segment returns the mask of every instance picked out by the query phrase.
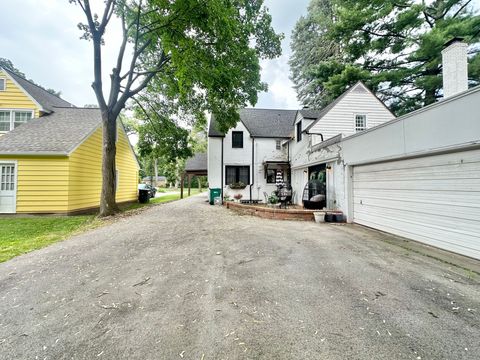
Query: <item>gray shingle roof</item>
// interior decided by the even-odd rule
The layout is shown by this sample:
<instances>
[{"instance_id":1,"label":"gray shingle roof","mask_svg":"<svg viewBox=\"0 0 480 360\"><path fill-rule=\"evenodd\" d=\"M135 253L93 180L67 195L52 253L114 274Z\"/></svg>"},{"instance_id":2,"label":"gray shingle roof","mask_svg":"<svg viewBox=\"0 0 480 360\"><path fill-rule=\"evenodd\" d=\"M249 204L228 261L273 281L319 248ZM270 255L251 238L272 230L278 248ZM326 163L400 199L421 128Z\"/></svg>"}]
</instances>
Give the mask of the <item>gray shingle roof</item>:
<instances>
[{"instance_id":1,"label":"gray shingle roof","mask_svg":"<svg viewBox=\"0 0 480 360\"><path fill-rule=\"evenodd\" d=\"M44 89L37 85L36 85L15 73L11 71L2 68L3 72L4 71L10 76L33 98L40 104L43 109L49 111L53 111L53 107L74 107L74 105L63 99L57 96L50 93Z\"/></svg>"},{"instance_id":2,"label":"gray shingle roof","mask_svg":"<svg viewBox=\"0 0 480 360\"><path fill-rule=\"evenodd\" d=\"M317 119L320 115L322 111L313 109L304 108L304 109L299 110L299 112L303 118L308 119Z\"/></svg>"},{"instance_id":3,"label":"gray shingle roof","mask_svg":"<svg viewBox=\"0 0 480 360\"><path fill-rule=\"evenodd\" d=\"M295 118L298 110L257 109L248 108L239 110L240 119L247 129L252 137L289 138L291 135ZM216 118L212 116L209 129L209 136L213 137L225 135L217 130L216 122Z\"/></svg>"},{"instance_id":4,"label":"gray shingle roof","mask_svg":"<svg viewBox=\"0 0 480 360\"><path fill-rule=\"evenodd\" d=\"M13 155L26 154L39 155L43 154L48 155L67 155L72 151L97 129L101 124L101 114L99 109L91 108L54 108L54 113L39 118L22 125L8 133L0 137L0 154L9 154Z\"/></svg>"},{"instance_id":5,"label":"gray shingle roof","mask_svg":"<svg viewBox=\"0 0 480 360\"><path fill-rule=\"evenodd\" d=\"M188 159L187 160L185 166L185 171L207 171L208 166L207 153L197 153L192 157Z\"/></svg>"}]
</instances>

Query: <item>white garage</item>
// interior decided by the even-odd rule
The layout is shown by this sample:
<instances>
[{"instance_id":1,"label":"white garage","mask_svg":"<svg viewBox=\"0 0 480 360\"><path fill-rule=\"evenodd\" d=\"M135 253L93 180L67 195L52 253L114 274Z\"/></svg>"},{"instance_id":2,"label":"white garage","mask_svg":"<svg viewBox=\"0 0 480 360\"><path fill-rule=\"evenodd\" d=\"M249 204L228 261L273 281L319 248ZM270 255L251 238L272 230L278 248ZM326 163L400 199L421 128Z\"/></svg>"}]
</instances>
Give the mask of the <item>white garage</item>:
<instances>
[{"instance_id":1,"label":"white garage","mask_svg":"<svg viewBox=\"0 0 480 360\"><path fill-rule=\"evenodd\" d=\"M480 150L466 151L358 166L353 167L353 222L399 235L447 250L480 259Z\"/></svg>"}]
</instances>

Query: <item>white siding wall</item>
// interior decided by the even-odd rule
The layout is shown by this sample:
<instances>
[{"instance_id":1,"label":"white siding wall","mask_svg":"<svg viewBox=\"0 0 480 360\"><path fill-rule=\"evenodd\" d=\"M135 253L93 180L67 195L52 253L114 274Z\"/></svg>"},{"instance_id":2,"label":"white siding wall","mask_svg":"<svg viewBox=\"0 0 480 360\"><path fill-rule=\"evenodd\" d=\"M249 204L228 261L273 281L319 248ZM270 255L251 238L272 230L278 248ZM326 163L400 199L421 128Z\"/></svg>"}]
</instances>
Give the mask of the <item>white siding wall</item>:
<instances>
[{"instance_id":1,"label":"white siding wall","mask_svg":"<svg viewBox=\"0 0 480 360\"><path fill-rule=\"evenodd\" d=\"M221 150L222 138L214 137L209 137L208 140L208 182L210 188L221 188Z\"/></svg>"},{"instance_id":2,"label":"white siding wall","mask_svg":"<svg viewBox=\"0 0 480 360\"><path fill-rule=\"evenodd\" d=\"M345 136L351 135L355 133L355 114L364 114L367 118L367 129L376 126L393 119L394 117L382 103L369 91L361 84L357 84L354 88L349 91L333 108L310 129L311 133L322 133L325 141L326 140L341 133ZM313 140L319 141L319 136Z\"/></svg>"}]
</instances>

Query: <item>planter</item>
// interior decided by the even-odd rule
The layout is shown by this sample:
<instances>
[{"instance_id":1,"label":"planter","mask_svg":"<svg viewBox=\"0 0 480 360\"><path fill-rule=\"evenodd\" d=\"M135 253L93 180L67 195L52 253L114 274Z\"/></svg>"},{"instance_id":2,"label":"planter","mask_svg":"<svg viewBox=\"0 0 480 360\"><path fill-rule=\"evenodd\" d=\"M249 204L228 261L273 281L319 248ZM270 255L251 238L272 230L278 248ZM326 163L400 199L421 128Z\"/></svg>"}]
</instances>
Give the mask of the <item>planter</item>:
<instances>
[{"instance_id":1,"label":"planter","mask_svg":"<svg viewBox=\"0 0 480 360\"><path fill-rule=\"evenodd\" d=\"M318 211L313 213L314 214L315 222L318 223L324 223L325 221L325 213L323 211L321 212Z\"/></svg>"}]
</instances>

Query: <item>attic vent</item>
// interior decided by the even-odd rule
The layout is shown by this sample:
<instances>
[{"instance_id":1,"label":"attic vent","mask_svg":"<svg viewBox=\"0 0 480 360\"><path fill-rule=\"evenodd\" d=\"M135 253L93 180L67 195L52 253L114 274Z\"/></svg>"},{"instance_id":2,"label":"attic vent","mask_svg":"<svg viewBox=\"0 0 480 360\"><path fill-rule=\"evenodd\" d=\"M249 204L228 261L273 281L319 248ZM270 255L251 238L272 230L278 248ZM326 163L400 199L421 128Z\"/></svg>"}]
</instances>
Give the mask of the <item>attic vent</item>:
<instances>
[{"instance_id":1,"label":"attic vent","mask_svg":"<svg viewBox=\"0 0 480 360\"><path fill-rule=\"evenodd\" d=\"M352 91L352 92L359 93L366 93L368 92L363 86L359 85L357 85Z\"/></svg>"}]
</instances>

